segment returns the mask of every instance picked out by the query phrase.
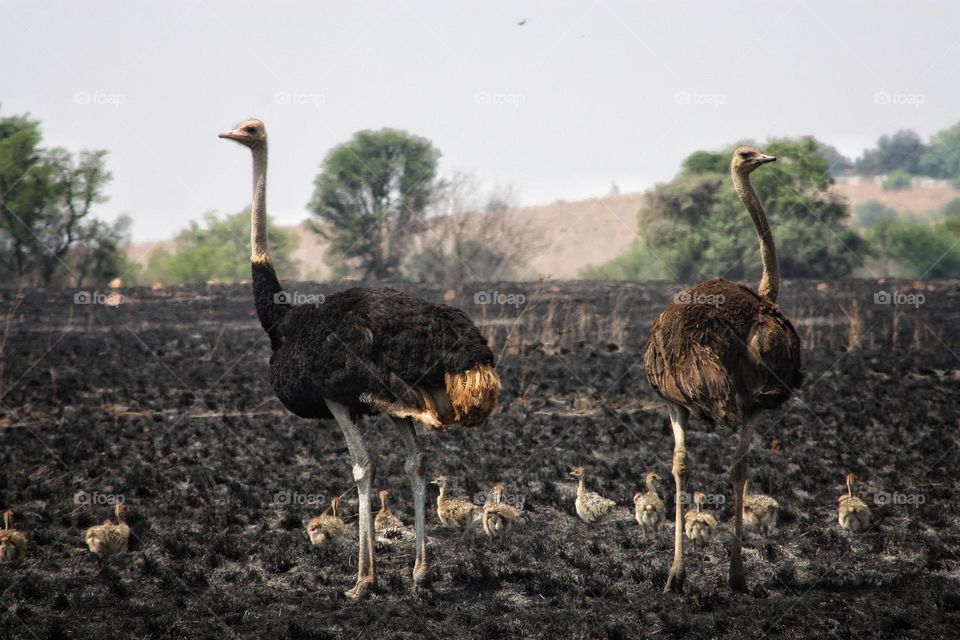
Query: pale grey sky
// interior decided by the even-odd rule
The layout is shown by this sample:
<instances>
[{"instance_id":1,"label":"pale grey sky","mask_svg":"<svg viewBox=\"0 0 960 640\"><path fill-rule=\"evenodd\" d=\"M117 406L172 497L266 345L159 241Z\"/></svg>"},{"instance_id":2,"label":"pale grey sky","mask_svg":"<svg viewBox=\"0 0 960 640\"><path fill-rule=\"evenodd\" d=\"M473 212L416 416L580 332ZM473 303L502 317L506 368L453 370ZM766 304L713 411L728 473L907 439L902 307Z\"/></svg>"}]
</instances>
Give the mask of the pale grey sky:
<instances>
[{"instance_id":1,"label":"pale grey sky","mask_svg":"<svg viewBox=\"0 0 960 640\"><path fill-rule=\"evenodd\" d=\"M697 148L715 148L742 138L812 134L854 157L882 134L909 127L927 136L960 120L960 3L867 1L655 2L584 1L580 2L413 1L367 2L248 2L204 0L172 2L0 0L0 48L5 62L0 89L2 115L29 112L43 122L46 146L107 149L114 179L101 217L131 214L136 240L164 238L210 209L230 214L247 205L250 196L249 153L215 136L246 116L265 119L271 140L269 213L282 224L304 219L313 181L325 153L359 129L392 126L428 137L443 152L442 173L471 169L488 185L513 183L525 205L602 195L615 180L624 191L642 190L675 174L682 158Z\"/></svg>"}]
</instances>

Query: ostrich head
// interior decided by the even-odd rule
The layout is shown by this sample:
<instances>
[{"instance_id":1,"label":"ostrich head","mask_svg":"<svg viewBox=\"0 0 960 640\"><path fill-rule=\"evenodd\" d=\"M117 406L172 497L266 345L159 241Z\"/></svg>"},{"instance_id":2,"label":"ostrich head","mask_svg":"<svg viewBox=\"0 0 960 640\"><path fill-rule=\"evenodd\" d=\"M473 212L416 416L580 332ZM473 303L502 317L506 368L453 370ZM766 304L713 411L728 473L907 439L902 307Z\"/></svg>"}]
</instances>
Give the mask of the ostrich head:
<instances>
[{"instance_id":1,"label":"ostrich head","mask_svg":"<svg viewBox=\"0 0 960 640\"><path fill-rule=\"evenodd\" d=\"M647 480L659 480L660 476L654 471L648 471L646 475Z\"/></svg>"},{"instance_id":2,"label":"ostrich head","mask_svg":"<svg viewBox=\"0 0 960 640\"><path fill-rule=\"evenodd\" d=\"M584 475L584 466L577 466L570 470L570 475L577 478L582 478Z\"/></svg>"},{"instance_id":3,"label":"ostrich head","mask_svg":"<svg viewBox=\"0 0 960 640\"><path fill-rule=\"evenodd\" d=\"M115 507L115 514L118 522L124 522L127 513L129 508L125 502L119 502Z\"/></svg>"},{"instance_id":4,"label":"ostrich head","mask_svg":"<svg viewBox=\"0 0 960 640\"><path fill-rule=\"evenodd\" d=\"M340 497L336 496L331 499L331 512L334 517L338 517L338 512L340 501Z\"/></svg>"},{"instance_id":5,"label":"ostrich head","mask_svg":"<svg viewBox=\"0 0 960 640\"><path fill-rule=\"evenodd\" d=\"M385 509L387 504L389 496L389 491L385 489L379 491L379 496L381 504Z\"/></svg>"},{"instance_id":6,"label":"ostrich head","mask_svg":"<svg viewBox=\"0 0 960 640\"><path fill-rule=\"evenodd\" d=\"M742 176L747 176L758 167L764 164L775 161L776 157L767 155L756 148L748 146L740 146L734 151L731 163L731 167L732 171Z\"/></svg>"},{"instance_id":7,"label":"ostrich head","mask_svg":"<svg viewBox=\"0 0 960 640\"><path fill-rule=\"evenodd\" d=\"M445 487L447 480L447 476L443 475L439 475L430 483L437 485L442 488Z\"/></svg>"},{"instance_id":8,"label":"ostrich head","mask_svg":"<svg viewBox=\"0 0 960 640\"><path fill-rule=\"evenodd\" d=\"M856 476L852 473L848 473L846 476L846 484L848 491L847 495L841 497L841 499L845 497L853 496L854 492L854 487L856 480Z\"/></svg>"},{"instance_id":9,"label":"ostrich head","mask_svg":"<svg viewBox=\"0 0 960 640\"><path fill-rule=\"evenodd\" d=\"M4 519L4 529L10 529L11 527L10 523L15 513L11 510L6 510L3 515Z\"/></svg>"},{"instance_id":10,"label":"ostrich head","mask_svg":"<svg viewBox=\"0 0 960 640\"><path fill-rule=\"evenodd\" d=\"M695 492L694 497L694 501L698 508L698 512L705 500L705 494L701 492Z\"/></svg>"},{"instance_id":11,"label":"ostrich head","mask_svg":"<svg viewBox=\"0 0 960 640\"><path fill-rule=\"evenodd\" d=\"M252 149L260 145L266 141L266 133L264 123L258 119L248 119L238 124L233 130L219 134L219 138L234 140Z\"/></svg>"}]
</instances>

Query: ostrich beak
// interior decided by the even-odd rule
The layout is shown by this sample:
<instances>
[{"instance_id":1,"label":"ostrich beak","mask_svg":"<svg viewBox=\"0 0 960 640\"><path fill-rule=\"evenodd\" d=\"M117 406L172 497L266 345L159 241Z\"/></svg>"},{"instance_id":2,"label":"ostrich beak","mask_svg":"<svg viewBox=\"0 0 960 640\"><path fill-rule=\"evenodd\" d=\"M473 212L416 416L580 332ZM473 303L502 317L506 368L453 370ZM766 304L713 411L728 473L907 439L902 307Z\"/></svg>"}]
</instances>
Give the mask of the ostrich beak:
<instances>
[{"instance_id":1,"label":"ostrich beak","mask_svg":"<svg viewBox=\"0 0 960 640\"><path fill-rule=\"evenodd\" d=\"M238 130L227 131L218 135L219 138L224 139L229 139L237 141L241 141L246 138L246 134Z\"/></svg>"},{"instance_id":2,"label":"ostrich beak","mask_svg":"<svg viewBox=\"0 0 960 640\"><path fill-rule=\"evenodd\" d=\"M756 160L760 164L764 164L778 160L776 157L767 155L762 155Z\"/></svg>"}]
</instances>

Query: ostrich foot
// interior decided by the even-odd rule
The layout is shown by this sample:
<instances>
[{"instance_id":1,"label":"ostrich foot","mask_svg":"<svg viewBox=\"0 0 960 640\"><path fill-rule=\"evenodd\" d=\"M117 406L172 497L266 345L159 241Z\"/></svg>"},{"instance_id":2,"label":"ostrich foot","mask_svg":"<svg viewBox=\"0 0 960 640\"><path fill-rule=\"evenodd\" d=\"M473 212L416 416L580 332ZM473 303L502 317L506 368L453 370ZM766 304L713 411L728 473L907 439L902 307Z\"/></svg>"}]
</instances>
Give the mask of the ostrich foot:
<instances>
[{"instance_id":1,"label":"ostrich foot","mask_svg":"<svg viewBox=\"0 0 960 640\"><path fill-rule=\"evenodd\" d=\"M678 570L675 566L671 570L663 591L665 593L683 593L683 588L685 580L685 569L681 566Z\"/></svg>"},{"instance_id":2,"label":"ostrich foot","mask_svg":"<svg viewBox=\"0 0 960 640\"><path fill-rule=\"evenodd\" d=\"M359 577L355 587L345 592L344 591L346 597L353 600L358 600L363 598L369 588L374 586L376 580L371 576Z\"/></svg>"},{"instance_id":3,"label":"ostrich foot","mask_svg":"<svg viewBox=\"0 0 960 640\"><path fill-rule=\"evenodd\" d=\"M429 588L432 583L432 575L428 568L425 565L416 567L413 572L413 589L415 592L425 588Z\"/></svg>"}]
</instances>

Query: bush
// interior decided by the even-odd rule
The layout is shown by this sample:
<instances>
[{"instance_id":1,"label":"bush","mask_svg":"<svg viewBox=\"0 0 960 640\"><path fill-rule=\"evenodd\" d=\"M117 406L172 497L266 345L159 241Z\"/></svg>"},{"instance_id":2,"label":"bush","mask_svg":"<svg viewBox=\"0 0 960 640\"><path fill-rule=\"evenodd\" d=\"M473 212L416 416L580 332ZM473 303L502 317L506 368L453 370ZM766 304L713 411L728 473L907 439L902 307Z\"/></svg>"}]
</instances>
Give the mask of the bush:
<instances>
[{"instance_id":1,"label":"bush","mask_svg":"<svg viewBox=\"0 0 960 640\"><path fill-rule=\"evenodd\" d=\"M881 184L882 189L886 191L899 191L908 188L912 185L912 179L910 175L904 171L900 170L894 170L885 176Z\"/></svg>"}]
</instances>

